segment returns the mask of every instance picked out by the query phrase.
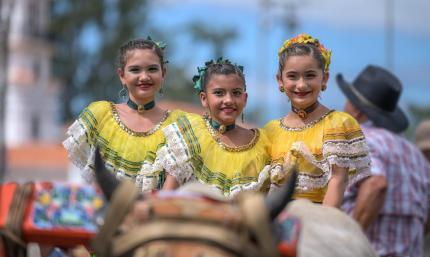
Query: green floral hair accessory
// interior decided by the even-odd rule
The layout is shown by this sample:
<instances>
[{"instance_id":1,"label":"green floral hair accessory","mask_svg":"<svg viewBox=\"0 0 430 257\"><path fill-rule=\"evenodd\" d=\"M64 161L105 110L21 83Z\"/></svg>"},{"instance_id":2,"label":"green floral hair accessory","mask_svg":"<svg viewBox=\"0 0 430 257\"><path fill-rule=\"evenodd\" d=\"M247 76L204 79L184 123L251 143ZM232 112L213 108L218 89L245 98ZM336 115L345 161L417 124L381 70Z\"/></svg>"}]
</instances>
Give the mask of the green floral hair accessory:
<instances>
[{"instance_id":1,"label":"green floral hair accessory","mask_svg":"<svg viewBox=\"0 0 430 257\"><path fill-rule=\"evenodd\" d=\"M207 67L197 67L198 73L198 75L194 75L193 77L194 87L198 92L203 91L203 83L202 83L204 75L207 69Z\"/></svg>"},{"instance_id":2,"label":"green floral hair accessory","mask_svg":"<svg viewBox=\"0 0 430 257\"><path fill-rule=\"evenodd\" d=\"M232 65L237 68L243 73L244 69L244 67L240 65L238 65L231 63L231 61L227 59L223 59L223 57L221 57L216 60L212 60L205 62L205 66L203 67L197 67L198 73L198 74L193 76L194 88L199 92L203 91L204 85L204 81L203 81L205 74L207 70L210 66L219 64L220 65L224 64L228 64Z\"/></svg>"},{"instance_id":3,"label":"green floral hair accessory","mask_svg":"<svg viewBox=\"0 0 430 257\"><path fill-rule=\"evenodd\" d=\"M154 42L154 44L155 44L162 50L164 50L166 48L167 44L164 42L160 41L156 41L152 40L153 39L149 36L147 36L146 40L148 40Z\"/></svg>"}]
</instances>

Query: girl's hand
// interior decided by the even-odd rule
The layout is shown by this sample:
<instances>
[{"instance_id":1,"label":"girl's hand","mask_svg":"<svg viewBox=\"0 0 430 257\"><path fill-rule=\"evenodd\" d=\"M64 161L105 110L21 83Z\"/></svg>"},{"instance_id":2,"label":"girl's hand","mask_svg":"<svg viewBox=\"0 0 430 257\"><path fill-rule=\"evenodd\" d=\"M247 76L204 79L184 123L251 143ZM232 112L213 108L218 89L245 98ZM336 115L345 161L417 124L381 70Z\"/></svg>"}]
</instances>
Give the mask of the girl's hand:
<instances>
[{"instance_id":1,"label":"girl's hand","mask_svg":"<svg viewBox=\"0 0 430 257\"><path fill-rule=\"evenodd\" d=\"M162 190L174 190L178 188L179 186L179 185L175 177L171 175L167 175L166 178L166 179L162 188Z\"/></svg>"}]
</instances>

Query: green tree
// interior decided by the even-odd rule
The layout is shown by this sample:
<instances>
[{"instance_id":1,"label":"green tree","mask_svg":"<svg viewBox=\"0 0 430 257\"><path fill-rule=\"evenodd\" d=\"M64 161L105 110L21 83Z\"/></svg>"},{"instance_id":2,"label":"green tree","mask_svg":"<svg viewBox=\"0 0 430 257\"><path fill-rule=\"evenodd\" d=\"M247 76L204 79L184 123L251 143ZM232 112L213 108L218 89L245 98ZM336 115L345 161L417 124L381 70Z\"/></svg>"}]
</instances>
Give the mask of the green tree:
<instances>
[{"instance_id":1,"label":"green tree","mask_svg":"<svg viewBox=\"0 0 430 257\"><path fill-rule=\"evenodd\" d=\"M223 56L228 42L237 38L237 31L233 28L227 28L220 30L215 29L214 27L203 24L197 21L190 24L189 28L192 36L195 41L205 42L211 44L213 48L213 54L214 52L213 58L218 58Z\"/></svg>"},{"instance_id":2,"label":"green tree","mask_svg":"<svg viewBox=\"0 0 430 257\"><path fill-rule=\"evenodd\" d=\"M193 90L192 82L192 78L190 76L186 76L184 66L174 65L169 64L167 70L167 75L165 84L164 89L165 87L163 98L175 100L197 104L199 104L198 98Z\"/></svg>"}]
</instances>

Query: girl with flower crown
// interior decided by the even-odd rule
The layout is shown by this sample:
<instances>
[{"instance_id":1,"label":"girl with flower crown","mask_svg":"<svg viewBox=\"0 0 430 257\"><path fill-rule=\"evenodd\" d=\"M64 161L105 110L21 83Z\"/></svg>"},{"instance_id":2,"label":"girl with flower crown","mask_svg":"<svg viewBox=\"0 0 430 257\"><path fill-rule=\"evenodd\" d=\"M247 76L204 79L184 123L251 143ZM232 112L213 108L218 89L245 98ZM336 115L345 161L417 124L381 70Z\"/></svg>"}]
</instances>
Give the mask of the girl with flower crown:
<instances>
[{"instance_id":1,"label":"girl with flower crown","mask_svg":"<svg viewBox=\"0 0 430 257\"><path fill-rule=\"evenodd\" d=\"M198 91L202 105L207 109L208 114L204 116L193 114L186 114L178 118L176 122L163 129L166 139L166 145L158 151L157 158L162 162L167 173L167 177L163 189L173 189L186 182L196 180L214 187L227 198L233 197L242 190L269 191L269 180L270 160L269 151L270 143L266 135L260 129L247 129L236 124L236 120L241 114L247 102L247 97L243 67L235 65L228 61L221 58L216 61L207 62L204 68L198 68L199 74L193 78L195 87Z\"/></svg>"},{"instance_id":2,"label":"girl with flower crown","mask_svg":"<svg viewBox=\"0 0 430 257\"><path fill-rule=\"evenodd\" d=\"M135 181L137 187L143 191L161 188L164 178L164 172L160 164L155 162L157 149L164 143L165 139L161 129L174 121L183 112L178 110L171 111L160 108L154 101L156 93L162 90L162 84L166 75L166 70L163 50L165 45L155 42L148 37L147 39L137 39L129 41L120 47L118 54L117 72L123 87L121 91L128 99L127 103L116 104L106 101L100 101L94 102L84 109L77 120L70 126L67 132L68 137L63 143L68 152L70 160L83 171L83 177L89 182L93 181L94 153L97 146L100 150L106 164L107 169L114 173L120 178L129 178Z\"/></svg>"},{"instance_id":3,"label":"girl with flower crown","mask_svg":"<svg viewBox=\"0 0 430 257\"><path fill-rule=\"evenodd\" d=\"M329 68L331 53L318 40L306 34L301 34L296 37L285 41L279 51L279 68L276 76L280 91L287 96L291 104L291 109L286 116L279 119L270 121L264 128L272 142L271 156L273 168L271 176L273 184L282 184L293 166L297 167L299 174L294 198L307 198L314 202L336 207L340 207L346 185L369 174L369 166L370 160L364 136L357 121L346 113L328 109L318 101L321 92L326 90L329 76Z\"/></svg>"}]
</instances>

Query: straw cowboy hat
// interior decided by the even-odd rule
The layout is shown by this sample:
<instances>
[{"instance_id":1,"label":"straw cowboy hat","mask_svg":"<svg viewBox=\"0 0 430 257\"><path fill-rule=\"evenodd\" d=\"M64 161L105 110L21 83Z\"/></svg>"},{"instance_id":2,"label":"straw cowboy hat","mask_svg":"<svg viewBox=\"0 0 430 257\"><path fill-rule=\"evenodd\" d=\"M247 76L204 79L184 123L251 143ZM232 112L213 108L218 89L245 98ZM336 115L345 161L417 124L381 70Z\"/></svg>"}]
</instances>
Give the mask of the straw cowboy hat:
<instances>
[{"instance_id":1,"label":"straw cowboy hat","mask_svg":"<svg viewBox=\"0 0 430 257\"><path fill-rule=\"evenodd\" d=\"M425 120L421 122L416 129L415 136L415 140L418 147L419 148L422 150L430 150L430 120Z\"/></svg>"},{"instance_id":2,"label":"straw cowboy hat","mask_svg":"<svg viewBox=\"0 0 430 257\"><path fill-rule=\"evenodd\" d=\"M408 127L409 123L407 118L403 111L398 106L398 101L402 90L402 86L399 80L391 73L383 68L372 65L369 65L362 71L352 83L345 81L341 73L336 75L336 80L340 88L353 105L366 114L369 118L376 126L388 129L396 133L404 131Z\"/></svg>"}]
</instances>

